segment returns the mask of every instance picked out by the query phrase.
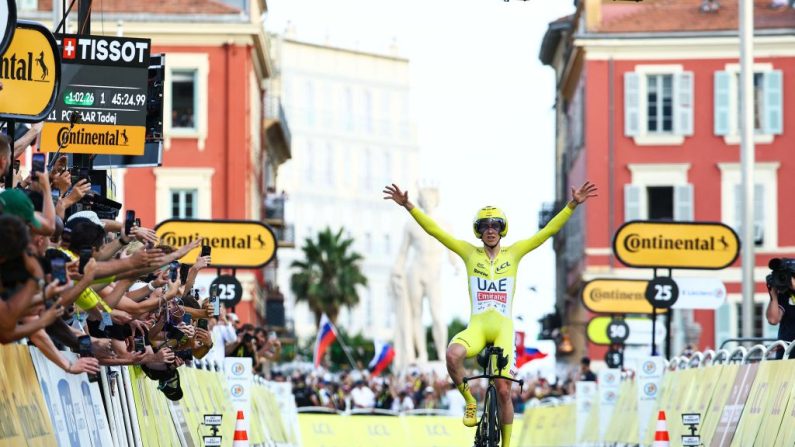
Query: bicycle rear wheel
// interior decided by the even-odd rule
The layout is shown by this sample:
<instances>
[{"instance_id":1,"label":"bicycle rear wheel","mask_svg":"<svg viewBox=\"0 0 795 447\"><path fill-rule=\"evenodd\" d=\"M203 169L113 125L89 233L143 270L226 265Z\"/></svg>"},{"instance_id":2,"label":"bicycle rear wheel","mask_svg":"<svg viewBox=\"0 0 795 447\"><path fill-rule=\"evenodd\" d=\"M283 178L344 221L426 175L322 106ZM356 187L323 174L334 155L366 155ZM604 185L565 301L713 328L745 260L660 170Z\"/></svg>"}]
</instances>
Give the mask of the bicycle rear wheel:
<instances>
[{"instance_id":1,"label":"bicycle rear wheel","mask_svg":"<svg viewBox=\"0 0 795 447\"><path fill-rule=\"evenodd\" d=\"M493 385L488 387L485 400L485 409L484 407L486 423L486 443L487 447L498 447L500 439L500 431L498 413L498 406L496 389Z\"/></svg>"}]
</instances>

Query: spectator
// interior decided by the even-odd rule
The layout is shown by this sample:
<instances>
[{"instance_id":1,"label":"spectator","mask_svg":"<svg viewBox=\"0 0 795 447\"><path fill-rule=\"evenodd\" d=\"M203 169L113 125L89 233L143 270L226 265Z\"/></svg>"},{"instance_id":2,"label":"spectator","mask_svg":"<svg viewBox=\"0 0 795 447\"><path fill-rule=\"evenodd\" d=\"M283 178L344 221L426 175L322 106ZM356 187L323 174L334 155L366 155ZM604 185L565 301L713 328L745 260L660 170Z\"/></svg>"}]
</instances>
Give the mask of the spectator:
<instances>
[{"instance_id":1,"label":"spectator","mask_svg":"<svg viewBox=\"0 0 795 447\"><path fill-rule=\"evenodd\" d=\"M363 380L358 380L351 392L351 400L354 408L375 408L375 393L367 386Z\"/></svg>"},{"instance_id":2,"label":"spectator","mask_svg":"<svg viewBox=\"0 0 795 447\"><path fill-rule=\"evenodd\" d=\"M580 372L578 380L581 381L596 381L596 375L591 371L590 366L591 360L587 357L583 357L580 362Z\"/></svg>"}]
</instances>

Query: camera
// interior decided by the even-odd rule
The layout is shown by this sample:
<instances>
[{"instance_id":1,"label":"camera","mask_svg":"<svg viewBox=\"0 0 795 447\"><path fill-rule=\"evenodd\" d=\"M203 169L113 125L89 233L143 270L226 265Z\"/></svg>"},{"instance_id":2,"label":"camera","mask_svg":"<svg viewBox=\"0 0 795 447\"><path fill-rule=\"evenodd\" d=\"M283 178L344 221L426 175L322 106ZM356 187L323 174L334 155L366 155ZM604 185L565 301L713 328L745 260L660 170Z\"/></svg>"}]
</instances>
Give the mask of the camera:
<instances>
[{"instance_id":1,"label":"camera","mask_svg":"<svg viewBox=\"0 0 795 447\"><path fill-rule=\"evenodd\" d=\"M774 289L779 293L787 293L791 288L791 279L795 274L795 259L789 258L774 258L770 260L768 265L772 272L766 276L766 281L767 287L770 289Z\"/></svg>"}]
</instances>

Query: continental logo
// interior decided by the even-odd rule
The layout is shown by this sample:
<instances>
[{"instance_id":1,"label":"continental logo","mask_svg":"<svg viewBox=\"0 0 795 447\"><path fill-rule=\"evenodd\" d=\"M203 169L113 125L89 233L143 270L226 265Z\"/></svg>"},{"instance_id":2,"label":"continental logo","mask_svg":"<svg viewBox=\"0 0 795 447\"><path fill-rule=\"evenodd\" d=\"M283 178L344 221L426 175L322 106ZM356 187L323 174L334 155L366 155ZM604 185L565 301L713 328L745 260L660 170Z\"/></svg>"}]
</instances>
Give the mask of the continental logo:
<instances>
[{"instance_id":1,"label":"continental logo","mask_svg":"<svg viewBox=\"0 0 795 447\"><path fill-rule=\"evenodd\" d=\"M101 131L95 132L82 128L75 132L71 131L70 126L62 126L57 133L57 141L60 147L65 149L74 144L81 145L125 146L129 144L129 139L126 128L122 129L121 132L117 129L114 131Z\"/></svg>"},{"instance_id":2,"label":"continental logo","mask_svg":"<svg viewBox=\"0 0 795 447\"><path fill-rule=\"evenodd\" d=\"M636 253L642 250L666 250L707 251L712 252L718 250L725 251L730 247L724 235L719 238L712 237L702 238L698 237L688 238L669 238L659 234L653 237L644 237L636 233L628 234L624 241L624 248L631 253Z\"/></svg>"},{"instance_id":3,"label":"continental logo","mask_svg":"<svg viewBox=\"0 0 795 447\"><path fill-rule=\"evenodd\" d=\"M40 51L35 57L33 52L29 51L21 54L16 53L8 54L4 54L0 63L0 79L35 82L49 82L50 70L46 61L44 51Z\"/></svg>"},{"instance_id":4,"label":"continental logo","mask_svg":"<svg viewBox=\"0 0 795 447\"><path fill-rule=\"evenodd\" d=\"M733 229L722 223L696 222L631 221L624 224L617 231L613 241L613 249L616 256L622 263L630 267L720 269L727 267L733 263L739 254L740 244L739 238Z\"/></svg>"},{"instance_id":5,"label":"continental logo","mask_svg":"<svg viewBox=\"0 0 795 447\"><path fill-rule=\"evenodd\" d=\"M43 145L43 150L54 151L60 148L62 152L71 153L84 153L122 155L142 155L144 150L145 126L134 126L78 123L71 130L68 123L48 122L43 127L41 139L49 144Z\"/></svg>"},{"instance_id":6,"label":"continental logo","mask_svg":"<svg viewBox=\"0 0 795 447\"><path fill-rule=\"evenodd\" d=\"M586 283L581 292L581 298L586 308L592 312L611 314L616 313L623 314L627 313L650 314L654 310L645 297L645 291L648 284L648 280L620 279L606 279L594 279ZM664 313L664 310L658 310L659 313Z\"/></svg>"},{"instance_id":7,"label":"continental logo","mask_svg":"<svg viewBox=\"0 0 795 447\"><path fill-rule=\"evenodd\" d=\"M253 237L250 235L239 237L235 235L231 235L226 237L203 237L197 233L190 235L179 235L174 232L167 232L160 235L161 242L174 247L179 247L190 243L197 239L201 239L203 245L208 245L213 248L236 249L263 249L267 245L260 234Z\"/></svg>"},{"instance_id":8,"label":"continental logo","mask_svg":"<svg viewBox=\"0 0 795 447\"><path fill-rule=\"evenodd\" d=\"M212 264L217 267L257 268L265 265L271 261L275 255L277 244L276 238L272 230L267 226L257 221L217 220L169 220L159 223L155 230L157 235L164 244L175 247L179 247L200 241L204 245L209 245L212 249ZM180 260L184 263L192 263L200 253L200 247L197 243L195 248L191 250Z\"/></svg>"},{"instance_id":9,"label":"continental logo","mask_svg":"<svg viewBox=\"0 0 795 447\"><path fill-rule=\"evenodd\" d=\"M603 300L632 301L645 301L645 297L643 292L633 291L626 291L615 288L606 290L594 287L589 293L589 297L592 301L597 303Z\"/></svg>"}]
</instances>

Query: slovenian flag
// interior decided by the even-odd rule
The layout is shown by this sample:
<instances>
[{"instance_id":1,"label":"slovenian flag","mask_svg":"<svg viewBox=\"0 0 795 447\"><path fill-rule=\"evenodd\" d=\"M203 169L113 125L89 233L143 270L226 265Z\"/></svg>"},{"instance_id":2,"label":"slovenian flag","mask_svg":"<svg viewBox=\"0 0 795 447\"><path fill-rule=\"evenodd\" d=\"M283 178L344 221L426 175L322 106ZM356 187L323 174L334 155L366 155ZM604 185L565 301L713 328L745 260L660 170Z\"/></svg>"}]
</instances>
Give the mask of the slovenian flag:
<instances>
[{"instance_id":1,"label":"slovenian flag","mask_svg":"<svg viewBox=\"0 0 795 447\"><path fill-rule=\"evenodd\" d=\"M375 350L375 354L369 365L369 369L371 372L372 376L378 376L383 370L387 368L394 358L395 352L391 344L380 342L382 341L374 341Z\"/></svg>"},{"instance_id":2,"label":"slovenian flag","mask_svg":"<svg viewBox=\"0 0 795 447\"><path fill-rule=\"evenodd\" d=\"M321 360L329 346L337 339L336 330L324 312L321 317L321 318L315 345L314 360L314 364L315 368L319 367Z\"/></svg>"},{"instance_id":3,"label":"slovenian flag","mask_svg":"<svg viewBox=\"0 0 795 447\"><path fill-rule=\"evenodd\" d=\"M542 352L535 348L529 347L524 347L523 351L518 350L516 351L520 351L517 357L516 364L517 368L518 368L527 363L534 360L546 358L547 354Z\"/></svg>"}]
</instances>

